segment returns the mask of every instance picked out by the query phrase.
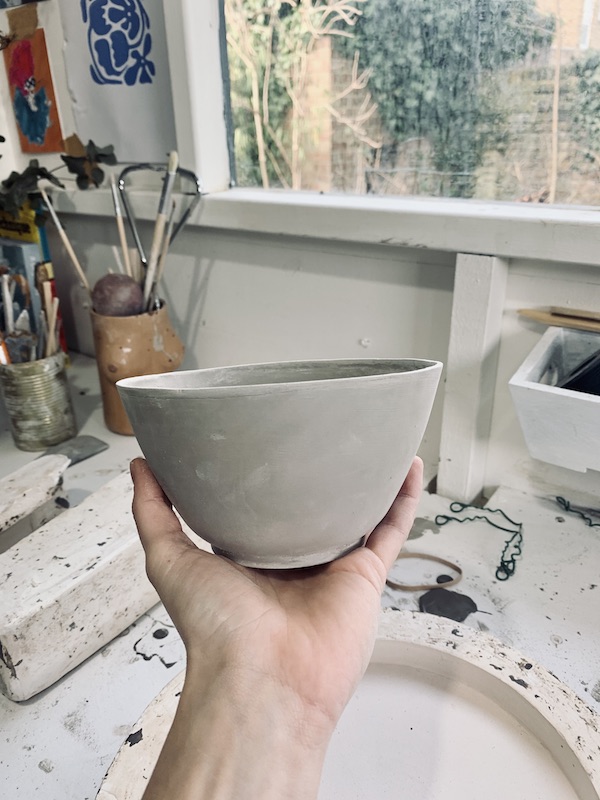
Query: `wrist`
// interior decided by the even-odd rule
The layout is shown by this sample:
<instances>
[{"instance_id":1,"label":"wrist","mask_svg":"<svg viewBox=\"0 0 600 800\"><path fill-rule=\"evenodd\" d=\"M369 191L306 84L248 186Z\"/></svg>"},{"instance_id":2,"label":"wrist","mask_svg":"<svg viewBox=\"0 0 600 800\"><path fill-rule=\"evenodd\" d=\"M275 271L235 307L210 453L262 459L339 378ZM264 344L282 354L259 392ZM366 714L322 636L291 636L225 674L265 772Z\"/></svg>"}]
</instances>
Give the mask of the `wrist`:
<instances>
[{"instance_id":1,"label":"wrist","mask_svg":"<svg viewBox=\"0 0 600 800\"><path fill-rule=\"evenodd\" d=\"M317 796L323 761L334 725L318 710L309 707L291 690L261 673L227 667L217 674L206 675L189 663L187 673L175 719L144 798L148 800L177 796L179 800L225 800L242 797L248 800L308 800Z\"/></svg>"}]
</instances>

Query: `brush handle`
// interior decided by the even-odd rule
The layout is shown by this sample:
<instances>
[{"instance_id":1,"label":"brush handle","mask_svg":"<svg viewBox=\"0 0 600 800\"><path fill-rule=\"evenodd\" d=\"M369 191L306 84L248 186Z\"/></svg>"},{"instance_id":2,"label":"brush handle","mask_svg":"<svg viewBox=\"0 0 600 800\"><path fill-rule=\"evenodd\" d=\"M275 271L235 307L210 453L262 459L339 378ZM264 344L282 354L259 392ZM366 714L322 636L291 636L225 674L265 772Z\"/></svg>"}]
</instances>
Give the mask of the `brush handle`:
<instances>
[{"instance_id":1,"label":"brush handle","mask_svg":"<svg viewBox=\"0 0 600 800\"><path fill-rule=\"evenodd\" d=\"M158 214L156 221L154 233L146 274L144 288L144 303L146 308L150 301L151 291L154 283L159 256L161 251L167 217L165 214Z\"/></svg>"},{"instance_id":2,"label":"brush handle","mask_svg":"<svg viewBox=\"0 0 600 800\"><path fill-rule=\"evenodd\" d=\"M90 286L66 233L63 228L45 190L40 188L40 193L58 231L64 246L77 272L81 282L88 292L91 292Z\"/></svg>"}]
</instances>

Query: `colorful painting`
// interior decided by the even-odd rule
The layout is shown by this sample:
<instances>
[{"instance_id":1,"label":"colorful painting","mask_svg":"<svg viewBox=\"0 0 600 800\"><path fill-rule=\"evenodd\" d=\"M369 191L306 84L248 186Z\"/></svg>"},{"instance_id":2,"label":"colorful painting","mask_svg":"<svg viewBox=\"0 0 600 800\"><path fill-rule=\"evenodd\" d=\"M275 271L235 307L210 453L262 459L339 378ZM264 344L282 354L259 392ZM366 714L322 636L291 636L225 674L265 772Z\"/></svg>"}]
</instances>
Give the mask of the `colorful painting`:
<instances>
[{"instance_id":1,"label":"colorful painting","mask_svg":"<svg viewBox=\"0 0 600 800\"><path fill-rule=\"evenodd\" d=\"M150 31L150 18L140 0L81 0L82 17L87 29L88 46L91 59L90 69L93 80L98 84L122 84L131 86L137 83L151 83L156 72L155 64L150 57L152 49L152 37Z\"/></svg>"},{"instance_id":2,"label":"colorful painting","mask_svg":"<svg viewBox=\"0 0 600 800\"><path fill-rule=\"evenodd\" d=\"M43 29L37 29L32 36L12 42L4 52L5 61L14 113L16 118L21 148L24 153L48 153L61 151L63 139L57 110L44 33Z\"/></svg>"}]
</instances>

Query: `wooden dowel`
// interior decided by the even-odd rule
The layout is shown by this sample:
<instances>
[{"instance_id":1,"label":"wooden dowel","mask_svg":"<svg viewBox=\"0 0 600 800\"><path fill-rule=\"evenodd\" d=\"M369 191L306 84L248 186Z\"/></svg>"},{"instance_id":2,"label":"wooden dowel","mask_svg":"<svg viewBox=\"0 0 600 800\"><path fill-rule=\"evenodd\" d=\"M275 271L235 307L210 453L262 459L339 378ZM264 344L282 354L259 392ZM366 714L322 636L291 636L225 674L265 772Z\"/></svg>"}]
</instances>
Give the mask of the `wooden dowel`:
<instances>
[{"instance_id":1,"label":"wooden dowel","mask_svg":"<svg viewBox=\"0 0 600 800\"><path fill-rule=\"evenodd\" d=\"M42 189L39 190L62 240L64 246L77 272L83 286L87 289L89 294L91 291L90 286L66 233L63 228L53 207L46 192Z\"/></svg>"}]
</instances>

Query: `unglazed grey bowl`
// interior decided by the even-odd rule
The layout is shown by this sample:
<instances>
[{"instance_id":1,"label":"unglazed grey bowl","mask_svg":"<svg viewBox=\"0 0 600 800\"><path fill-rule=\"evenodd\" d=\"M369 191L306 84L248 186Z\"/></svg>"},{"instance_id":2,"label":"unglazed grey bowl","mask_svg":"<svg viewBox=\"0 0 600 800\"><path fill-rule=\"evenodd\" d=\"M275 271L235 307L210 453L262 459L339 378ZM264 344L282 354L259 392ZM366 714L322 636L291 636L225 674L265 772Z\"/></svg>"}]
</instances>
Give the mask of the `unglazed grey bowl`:
<instances>
[{"instance_id":1,"label":"unglazed grey bowl","mask_svg":"<svg viewBox=\"0 0 600 800\"><path fill-rule=\"evenodd\" d=\"M123 379L116 384L142 450L165 493L191 529L212 545L214 551L247 566L266 568L306 567L330 561L360 545L388 510L409 469L427 426L442 367L441 362L412 359L389 360L377 359L269 363L185 371Z\"/></svg>"}]
</instances>

